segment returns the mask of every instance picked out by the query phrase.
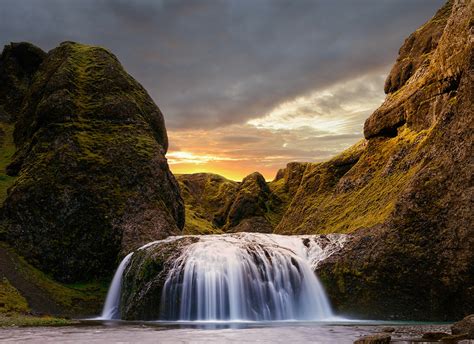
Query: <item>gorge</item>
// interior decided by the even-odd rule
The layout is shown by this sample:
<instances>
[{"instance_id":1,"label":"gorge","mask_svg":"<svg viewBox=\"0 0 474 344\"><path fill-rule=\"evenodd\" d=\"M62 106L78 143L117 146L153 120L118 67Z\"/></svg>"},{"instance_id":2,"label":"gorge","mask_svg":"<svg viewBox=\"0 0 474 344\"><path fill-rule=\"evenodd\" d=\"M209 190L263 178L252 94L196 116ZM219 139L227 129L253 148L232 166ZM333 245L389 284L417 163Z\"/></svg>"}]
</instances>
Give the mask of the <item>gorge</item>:
<instances>
[{"instance_id":1,"label":"gorge","mask_svg":"<svg viewBox=\"0 0 474 344\"><path fill-rule=\"evenodd\" d=\"M0 281L5 294L0 307L13 314L51 315L76 318L97 317L105 299L101 320L193 322L246 321L323 321L344 318L398 321L454 321L474 312L473 144L474 56L474 2L451 0L405 40L385 83L386 100L364 123L364 139L325 162L290 162L269 182L257 171L238 182L210 173L172 175L166 156L169 143L163 115L143 86L125 71L116 56L104 48L66 41L47 53L27 42L7 44L0 57L0 241Z\"/></svg>"}]
</instances>

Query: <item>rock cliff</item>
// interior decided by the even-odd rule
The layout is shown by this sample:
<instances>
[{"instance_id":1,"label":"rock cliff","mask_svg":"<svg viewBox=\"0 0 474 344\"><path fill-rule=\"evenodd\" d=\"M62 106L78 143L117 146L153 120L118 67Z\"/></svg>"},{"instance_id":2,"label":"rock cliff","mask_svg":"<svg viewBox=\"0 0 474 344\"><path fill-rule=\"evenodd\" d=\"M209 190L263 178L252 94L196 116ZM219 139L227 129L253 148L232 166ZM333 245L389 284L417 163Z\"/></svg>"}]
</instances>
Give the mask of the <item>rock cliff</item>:
<instances>
[{"instance_id":1,"label":"rock cliff","mask_svg":"<svg viewBox=\"0 0 474 344\"><path fill-rule=\"evenodd\" d=\"M161 112L140 84L127 74L115 56L103 48L88 46L66 41L47 54L34 75L22 103L21 111L10 115L15 118L14 140L17 150L7 170L9 176L16 176L14 184L10 188L2 210L4 231L7 241L32 264L60 280L69 282L107 276L115 269L119 256L147 242L179 233L184 224L184 208L177 182L169 170L165 155L168 145L166 130ZM28 45L26 51L36 51Z\"/></svg>"}]
</instances>

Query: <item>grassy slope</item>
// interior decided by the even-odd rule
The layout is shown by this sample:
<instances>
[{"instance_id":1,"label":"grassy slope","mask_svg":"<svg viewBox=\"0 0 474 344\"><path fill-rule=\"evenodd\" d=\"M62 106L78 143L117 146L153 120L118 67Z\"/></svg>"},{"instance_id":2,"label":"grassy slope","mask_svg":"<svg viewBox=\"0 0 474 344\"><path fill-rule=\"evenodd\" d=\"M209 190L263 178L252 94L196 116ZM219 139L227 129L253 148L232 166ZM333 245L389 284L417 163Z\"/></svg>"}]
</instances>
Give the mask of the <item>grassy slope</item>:
<instances>
[{"instance_id":1,"label":"grassy slope","mask_svg":"<svg viewBox=\"0 0 474 344\"><path fill-rule=\"evenodd\" d=\"M91 314L99 311L107 290L107 283L101 282L95 282L86 284L64 285L56 282L26 262L23 258L19 256L4 242L0 240L0 249L4 254L0 255L0 326L24 325L28 326L37 325L63 325L71 322L64 319L47 316L36 317L29 315L30 311L44 313L44 310L31 308L27 301L36 295L28 295L28 289L37 291L68 314ZM12 137L13 125L0 122L0 127L3 133L0 142L1 146L0 155L0 205L5 200L8 189L16 179L5 174L5 168L10 162L15 150ZM12 285L13 280L22 285ZM18 289L27 291L23 295Z\"/></svg>"},{"instance_id":2,"label":"grassy slope","mask_svg":"<svg viewBox=\"0 0 474 344\"><path fill-rule=\"evenodd\" d=\"M415 132L404 127L399 130L399 135L394 138L383 138L371 140L368 144L358 143L328 162L309 165L304 175L302 182L303 187L299 189L288 208L287 212L278 226L275 232L284 234L307 233L314 233L351 232L360 228L367 228L382 223L390 216L398 196L407 185L420 166L416 158L418 147L422 144L427 131Z\"/></svg>"}]
</instances>

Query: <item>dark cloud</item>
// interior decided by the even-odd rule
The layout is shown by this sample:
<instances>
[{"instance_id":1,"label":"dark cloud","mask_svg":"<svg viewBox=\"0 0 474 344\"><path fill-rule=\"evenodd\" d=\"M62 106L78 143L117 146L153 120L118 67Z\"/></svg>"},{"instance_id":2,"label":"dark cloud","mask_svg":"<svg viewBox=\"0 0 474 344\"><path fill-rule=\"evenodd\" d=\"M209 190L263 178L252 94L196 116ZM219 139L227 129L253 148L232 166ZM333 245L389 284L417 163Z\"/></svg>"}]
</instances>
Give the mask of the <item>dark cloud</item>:
<instances>
[{"instance_id":1,"label":"dark cloud","mask_svg":"<svg viewBox=\"0 0 474 344\"><path fill-rule=\"evenodd\" d=\"M143 83L164 113L169 128L176 130L186 128L210 128L244 122L251 118L261 117L276 105L295 96L365 74L393 63L399 47L407 35L434 14L443 0L340 0L336 1L310 0L285 1L275 0L194 1L56 0L2 0L0 4L0 43L6 44L11 41L30 41L46 49L51 49L61 41L70 40L105 46L116 54L130 73ZM327 108L335 105L328 98ZM359 94L365 89L353 91Z\"/></svg>"}]
</instances>

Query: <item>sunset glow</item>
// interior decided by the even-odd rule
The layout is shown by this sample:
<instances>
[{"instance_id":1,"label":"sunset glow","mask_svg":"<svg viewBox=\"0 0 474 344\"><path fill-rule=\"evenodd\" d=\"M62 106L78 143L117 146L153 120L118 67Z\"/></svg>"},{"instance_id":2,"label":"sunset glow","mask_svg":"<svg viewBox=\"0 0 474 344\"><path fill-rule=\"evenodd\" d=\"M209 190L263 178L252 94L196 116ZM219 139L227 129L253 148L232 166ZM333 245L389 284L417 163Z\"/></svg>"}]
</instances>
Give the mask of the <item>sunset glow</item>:
<instances>
[{"instance_id":1,"label":"sunset glow","mask_svg":"<svg viewBox=\"0 0 474 344\"><path fill-rule=\"evenodd\" d=\"M337 154L362 138L363 123L370 114L384 99L382 88L384 76L383 70L332 85L325 89L313 91L283 102L261 116L250 120L243 124L226 125L211 129L185 130L168 130L171 146L167 157L172 171L178 174L204 172L210 172L220 174L230 179L238 180L255 171L261 172L267 180L272 180L278 170L291 161L323 161Z\"/></svg>"}]
</instances>

